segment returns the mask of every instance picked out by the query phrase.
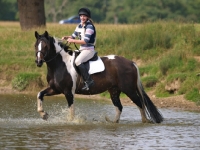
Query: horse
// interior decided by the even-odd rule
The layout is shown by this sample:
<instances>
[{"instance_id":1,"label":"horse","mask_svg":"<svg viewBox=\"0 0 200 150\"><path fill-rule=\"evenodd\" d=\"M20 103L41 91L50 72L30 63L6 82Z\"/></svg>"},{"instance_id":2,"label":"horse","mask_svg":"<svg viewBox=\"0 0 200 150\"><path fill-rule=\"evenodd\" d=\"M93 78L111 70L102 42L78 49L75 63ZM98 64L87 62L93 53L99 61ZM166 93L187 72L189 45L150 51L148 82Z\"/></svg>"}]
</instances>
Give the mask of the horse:
<instances>
[{"instance_id":1,"label":"horse","mask_svg":"<svg viewBox=\"0 0 200 150\"><path fill-rule=\"evenodd\" d=\"M129 60L121 56L113 55L104 56L100 58L105 66L105 68L103 71L96 73L90 75L96 84L87 91L81 89L84 85L79 74L77 70L74 66L74 60L77 52L71 50L69 46L65 46L65 48L60 44L59 40L53 37L46 31L41 35L35 30L35 36L36 40L35 45L35 51L36 59L35 61L38 67L41 67L45 61L47 68L47 77L48 87L37 94L37 110L42 118L47 121L48 117L48 113L44 111L42 104L45 96L50 96L60 94L64 94L65 97L68 103L69 112L72 120L73 120L75 114L74 101L74 94L90 95L99 94L103 92L108 91L110 95L112 102L116 109L116 114L114 120L110 122L118 123L120 120L120 116L122 112L123 107L120 100L120 95L122 92L126 94L139 109L143 123L161 123L164 119L161 113L153 103L149 97L144 90L141 81L138 67L135 62ZM108 118L105 120L110 121Z\"/></svg>"}]
</instances>

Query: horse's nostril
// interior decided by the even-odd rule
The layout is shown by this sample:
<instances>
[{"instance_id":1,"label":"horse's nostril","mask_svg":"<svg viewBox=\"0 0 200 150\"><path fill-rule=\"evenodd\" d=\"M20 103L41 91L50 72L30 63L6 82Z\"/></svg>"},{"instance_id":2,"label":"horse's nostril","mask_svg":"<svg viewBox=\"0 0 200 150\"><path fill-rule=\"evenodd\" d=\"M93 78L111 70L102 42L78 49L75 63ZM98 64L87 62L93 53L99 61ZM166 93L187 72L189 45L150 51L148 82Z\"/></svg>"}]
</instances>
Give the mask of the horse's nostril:
<instances>
[{"instance_id":1,"label":"horse's nostril","mask_svg":"<svg viewBox=\"0 0 200 150\"><path fill-rule=\"evenodd\" d=\"M43 60L35 60L35 62L39 68L40 67L43 65Z\"/></svg>"}]
</instances>

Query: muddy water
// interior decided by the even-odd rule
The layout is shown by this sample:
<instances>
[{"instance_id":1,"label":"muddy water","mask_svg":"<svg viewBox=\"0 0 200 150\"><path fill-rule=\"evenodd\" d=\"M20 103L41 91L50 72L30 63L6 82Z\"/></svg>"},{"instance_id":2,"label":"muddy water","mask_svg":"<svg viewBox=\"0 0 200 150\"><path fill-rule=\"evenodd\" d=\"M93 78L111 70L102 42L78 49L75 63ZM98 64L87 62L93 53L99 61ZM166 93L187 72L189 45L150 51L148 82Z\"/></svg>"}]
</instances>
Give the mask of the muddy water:
<instances>
[{"instance_id":1,"label":"muddy water","mask_svg":"<svg viewBox=\"0 0 200 150\"><path fill-rule=\"evenodd\" d=\"M40 119L39 115L36 111L36 96L22 95L0 95L0 149L4 150L27 149L33 150L60 149L75 150L73 149L88 150L103 150L101 149L111 150L126 149L124 150L141 149L149 149L156 150L165 149L184 150L193 149L198 150L200 147L200 114L191 112L179 111L168 109L160 109L160 110L165 118L164 122L160 124L142 124L139 112L137 108L132 106L125 106L122 114L120 124L112 124L105 121L105 116L107 116L111 119L114 118L115 113L115 109L111 103L106 101L76 99L75 106L76 116L74 121L68 121L68 113L66 100L62 97L47 97L44 103L44 108L50 115L49 121L44 121Z\"/></svg>"}]
</instances>

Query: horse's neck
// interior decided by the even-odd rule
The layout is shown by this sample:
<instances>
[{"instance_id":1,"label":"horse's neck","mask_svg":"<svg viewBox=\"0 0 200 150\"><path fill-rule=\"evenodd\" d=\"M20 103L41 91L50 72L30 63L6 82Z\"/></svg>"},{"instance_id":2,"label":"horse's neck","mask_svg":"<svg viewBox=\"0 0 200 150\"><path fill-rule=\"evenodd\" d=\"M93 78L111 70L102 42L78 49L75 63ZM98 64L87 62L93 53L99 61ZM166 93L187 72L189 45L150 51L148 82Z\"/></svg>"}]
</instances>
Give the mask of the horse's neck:
<instances>
[{"instance_id":1,"label":"horse's neck","mask_svg":"<svg viewBox=\"0 0 200 150\"><path fill-rule=\"evenodd\" d=\"M76 73L76 71L73 65L75 57L75 53L74 52L72 56L67 53L63 51L59 53L61 54L59 55L58 55L56 59L52 61L47 63L48 72L51 74L57 73L55 72L58 70L64 70L66 69L69 74L71 74L75 75Z\"/></svg>"},{"instance_id":2,"label":"horse's neck","mask_svg":"<svg viewBox=\"0 0 200 150\"><path fill-rule=\"evenodd\" d=\"M75 57L75 53L74 53L71 55L70 55L67 53L63 51L60 53L60 54L62 58L62 60L65 64L66 65L66 69L67 69L69 73L72 72L76 71L75 70L73 65Z\"/></svg>"},{"instance_id":3,"label":"horse's neck","mask_svg":"<svg viewBox=\"0 0 200 150\"><path fill-rule=\"evenodd\" d=\"M74 57L74 52L72 56L65 52L66 51L61 51L60 53L62 60L64 63L69 65L70 63Z\"/></svg>"}]
</instances>

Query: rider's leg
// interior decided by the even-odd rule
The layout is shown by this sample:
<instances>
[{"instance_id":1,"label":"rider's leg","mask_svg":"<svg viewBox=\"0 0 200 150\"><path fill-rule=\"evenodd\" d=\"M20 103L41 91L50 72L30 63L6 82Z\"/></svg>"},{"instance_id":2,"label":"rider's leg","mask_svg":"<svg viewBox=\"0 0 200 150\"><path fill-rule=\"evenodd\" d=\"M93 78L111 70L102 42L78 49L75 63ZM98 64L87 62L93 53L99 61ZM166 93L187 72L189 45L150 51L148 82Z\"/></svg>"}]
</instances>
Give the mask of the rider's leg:
<instances>
[{"instance_id":1,"label":"rider's leg","mask_svg":"<svg viewBox=\"0 0 200 150\"><path fill-rule=\"evenodd\" d=\"M91 78L84 64L83 63L87 61L93 57L96 51L94 50L82 50L78 57L76 58L75 63L77 67L78 67L82 77L83 77L84 82L85 80L85 86L81 89L85 90L89 90L89 87L93 85L94 83L94 82Z\"/></svg>"},{"instance_id":2,"label":"rider's leg","mask_svg":"<svg viewBox=\"0 0 200 150\"><path fill-rule=\"evenodd\" d=\"M94 86L94 82L90 76L87 69L86 68L84 64L79 64L81 65L77 66L78 67L82 77L83 77L84 82L85 80L85 86L81 89L84 90L89 90L89 89L93 84Z\"/></svg>"}]
</instances>

